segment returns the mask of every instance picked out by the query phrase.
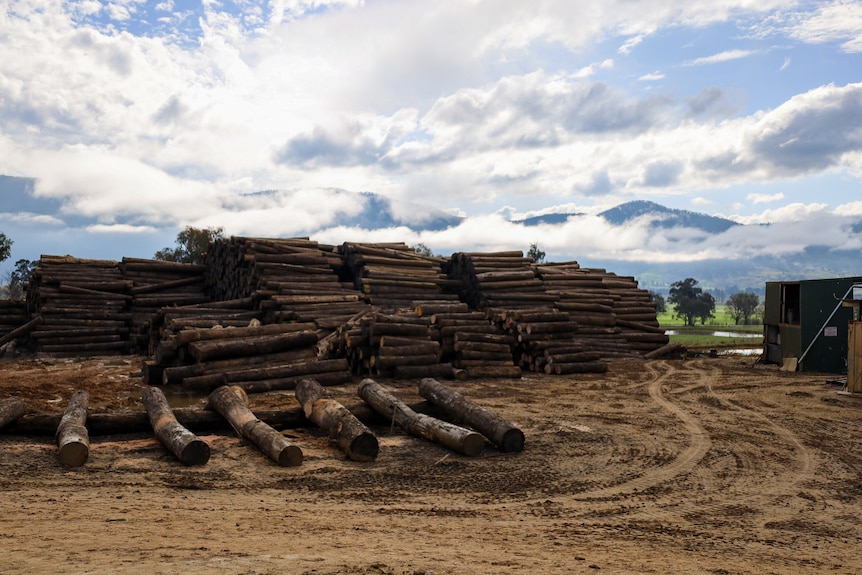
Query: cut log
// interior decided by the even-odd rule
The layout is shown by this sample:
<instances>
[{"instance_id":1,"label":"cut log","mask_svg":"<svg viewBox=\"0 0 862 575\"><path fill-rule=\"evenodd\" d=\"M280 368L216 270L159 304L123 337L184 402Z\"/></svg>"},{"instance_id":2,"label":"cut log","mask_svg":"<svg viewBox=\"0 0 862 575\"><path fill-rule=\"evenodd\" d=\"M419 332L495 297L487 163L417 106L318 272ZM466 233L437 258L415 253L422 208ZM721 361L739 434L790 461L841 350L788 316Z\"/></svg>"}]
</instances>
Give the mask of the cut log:
<instances>
[{"instance_id":1,"label":"cut log","mask_svg":"<svg viewBox=\"0 0 862 575\"><path fill-rule=\"evenodd\" d=\"M19 397L13 396L0 401L0 429L5 427L16 421L26 413L26 403Z\"/></svg>"},{"instance_id":2,"label":"cut log","mask_svg":"<svg viewBox=\"0 0 862 575\"><path fill-rule=\"evenodd\" d=\"M0 347L11 341L15 340L31 332L43 322L43 318L40 314L33 318L33 319L21 326L0 337Z\"/></svg>"},{"instance_id":3,"label":"cut log","mask_svg":"<svg viewBox=\"0 0 862 575\"><path fill-rule=\"evenodd\" d=\"M391 394L379 384L371 379L365 379L360 383L358 392L360 397L366 401L379 413L385 417L390 418L407 432L441 444L448 448L468 456L479 456L484 448L485 440L482 435L464 428L414 411Z\"/></svg>"},{"instance_id":4,"label":"cut log","mask_svg":"<svg viewBox=\"0 0 862 575\"><path fill-rule=\"evenodd\" d=\"M88 458L89 450L89 436L86 426L87 412L89 401L89 393L84 390L76 390L70 398L56 431L56 438L60 463L68 467L77 467L83 465Z\"/></svg>"},{"instance_id":5,"label":"cut log","mask_svg":"<svg viewBox=\"0 0 862 575\"><path fill-rule=\"evenodd\" d=\"M240 388L224 386L218 388L209 395L209 405L225 418L239 435L248 440L280 466L299 466L303 459L303 453L299 447L292 444L276 430L259 419L254 414L247 406L247 398L245 392Z\"/></svg>"},{"instance_id":6,"label":"cut log","mask_svg":"<svg viewBox=\"0 0 862 575\"><path fill-rule=\"evenodd\" d=\"M467 372L463 369L458 369L454 367L449 363L413 366L396 366L393 371L394 378L399 379L418 379L426 377L440 377L448 379L463 381L468 378Z\"/></svg>"},{"instance_id":7,"label":"cut log","mask_svg":"<svg viewBox=\"0 0 862 575\"><path fill-rule=\"evenodd\" d=\"M547 364L544 369L546 374L555 374L560 375L580 373L603 373L607 372L608 364L602 361L586 361L588 362L561 363Z\"/></svg>"},{"instance_id":8,"label":"cut log","mask_svg":"<svg viewBox=\"0 0 862 575\"><path fill-rule=\"evenodd\" d=\"M644 354L644 358L649 359L656 359L660 357L663 357L684 349L682 345L676 342L672 342L674 343L669 343L658 348L648 352Z\"/></svg>"},{"instance_id":9,"label":"cut log","mask_svg":"<svg viewBox=\"0 0 862 575\"><path fill-rule=\"evenodd\" d=\"M358 461L372 461L377 457L379 450L379 444L376 436L345 407L340 403L331 398L323 386L314 379L304 379L296 386L295 395L308 419L326 431L329 435L351 460Z\"/></svg>"},{"instance_id":10,"label":"cut log","mask_svg":"<svg viewBox=\"0 0 862 575\"><path fill-rule=\"evenodd\" d=\"M146 387L142 394L142 400L155 434L159 441L185 465L203 465L208 462L210 455L210 449L207 443L200 439L178 422L172 411L162 390L155 387Z\"/></svg>"},{"instance_id":11,"label":"cut log","mask_svg":"<svg viewBox=\"0 0 862 575\"><path fill-rule=\"evenodd\" d=\"M316 333L309 331L301 331L301 332L245 338L236 340L218 340L194 342L188 345L189 352L199 362L207 361L213 359L224 359L245 356L258 355L283 351L316 344L318 340Z\"/></svg>"},{"instance_id":12,"label":"cut log","mask_svg":"<svg viewBox=\"0 0 862 575\"><path fill-rule=\"evenodd\" d=\"M440 407L450 415L466 423L481 433L504 452L519 452L524 449L525 439L524 433L516 426L490 410L466 398L462 395L432 378L425 378L420 381L419 388L419 394L432 403Z\"/></svg>"}]
</instances>

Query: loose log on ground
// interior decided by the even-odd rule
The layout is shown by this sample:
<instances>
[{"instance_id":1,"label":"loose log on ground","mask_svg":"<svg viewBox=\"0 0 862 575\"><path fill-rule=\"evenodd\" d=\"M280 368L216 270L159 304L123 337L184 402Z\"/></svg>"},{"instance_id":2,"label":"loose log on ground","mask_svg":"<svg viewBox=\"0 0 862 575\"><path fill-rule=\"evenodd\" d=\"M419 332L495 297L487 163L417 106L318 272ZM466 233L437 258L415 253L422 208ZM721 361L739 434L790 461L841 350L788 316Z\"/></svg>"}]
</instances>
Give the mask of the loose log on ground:
<instances>
[{"instance_id":1,"label":"loose log on ground","mask_svg":"<svg viewBox=\"0 0 862 575\"><path fill-rule=\"evenodd\" d=\"M396 398L379 384L371 379L365 379L360 384L358 392L360 397L366 401L379 413L385 417L390 418L407 432L441 444L448 448L468 456L477 456L483 452L485 441L483 436L459 426L418 413Z\"/></svg>"},{"instance_id":2,"label":"loose log on ground","mask_svg":"<svg viewBox=\"0 0 862 575\"><path fill-rule=\"evenodd\" d=\"M331 398L323 386L314 379L304 379L296 386L295 395L308 419L326 431L329 435L351 460L358 461L372 461L377 457L379 450L379 444L376 436L345 407L340 403Z\"/></svg>"},{"instance_id":3,"label":"loose log on ground","mask_svg":"<svg viewBox=\"0 0 862 575\"><path fill-rule=\"evenodd\" d=\"M676 342L672 343L669 343L651 351L644 354L644 358L649 359L654 359L672 354L676 352L684 349L682 345Z\"/></svg>"},{"instance_id":4,"label":"loose log on ground","mask_svg":"<svg viewBox=\"0 0 862 575\"><path fill-rule=\"evenodd\" d=\"M397 379L418 379L426 377L439 377L454 380L462 381L468 379L468 374L466 370L453 367L450 363L436 363L438 364L413 366L396 366L393 371L393 377Z\"/></svg>"},{"instance_id":5,"label":"loose log on ground","mask_svg":"<svg viewBox=\"0 0 862 575\"><path fill-rule=\"evenodd\" d=\"M419 388L419 394L432 403L442 408L450 415L466 423L481 433L504 452L519 452L524 449L525 439L524 433L516 426L490 410L466 398L462 395L432 378L425 378L420 381Z\"/></svg>"},{"instance_id":6,"label":"loose log on ground","mask_svg":"<svg viewBox=\"0 0 862 575\"><path fill-rule=\"evenodd\" d=\"M603 373L607 372L608 364L602 361L595 361L591 362L559 363L547 364L544 369L546 374L555 374L559 375L581 373Z\"/></svg>"},{"instance_id":7,"label":"loose log on ground","mask_svg":"<svg viewBox=\"0 0 862 575\"><path fill-rule=\"evenodd\" d=\"M142 394L142 400L156 436L163 445L169 450L185 465L203 465L208 462L210 455L210 449L207 443L202 440L180 424L173 413L162 390L155 387L146 387Z\"/></svg>"},{"instance_id":8,"label":"loose log on ground","mask_svg":"<svg viewBox=\"0 0 862 575\"><path fill-rule=\"evenodd\" d=\"M68 467L77 467L82 465L86 462L89 452L89 436L86 426L87 412L89 401L89 393L84 390L77 390L71 396L56 431L56 438L60 463Z\"/></svg>"},{"instance_id":9,"label":"loose log on ground","mask_svg":"<svg viewBox=\"0 0 862 575\"><path fill-rule=\"evenodd\" d=\"M26 411L26 403L20 397L12 396L0 401L0 429L5 427L16 421L24 415Z\"/></svg>"},{"instance_id":10,"label":"loose log on ground","mask_svg":"<svg viewBox=\"0 0 862 575\"><path fill-rule=\"evenodd\" d=\"M303 453L299 447L292 444L277 431L256 417L248 407L245 392L238 388L226 386L218 388L209 395L209 405L225 418L239 435L251 442L280 466L299 466L303 459Z\"/></svg>"},{"instance_id":11,"label":"loose log on ground","mask_svg":"<svg viewBox=\"0 0 862 575\"><path fill-rule=\"evenodd\" d=\"M33 319L21 326L11 331L2 337L0 337L0 346L2 346L9 342L24 336L31 332L43 322L43 318L40 314L33 318Z\"/></svg>"}]
</instances>

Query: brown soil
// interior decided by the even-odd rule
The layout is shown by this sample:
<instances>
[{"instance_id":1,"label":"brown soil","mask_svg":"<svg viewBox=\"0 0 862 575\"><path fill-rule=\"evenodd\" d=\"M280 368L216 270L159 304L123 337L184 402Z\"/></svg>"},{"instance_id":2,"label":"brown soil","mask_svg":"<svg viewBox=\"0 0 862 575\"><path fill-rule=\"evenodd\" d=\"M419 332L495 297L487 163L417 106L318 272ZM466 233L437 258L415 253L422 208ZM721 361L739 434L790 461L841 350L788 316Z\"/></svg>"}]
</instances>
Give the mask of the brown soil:
<instances>
[{"instance_id":1,"label":"brown soil","mask_svg":"<svg viewBox=\"0 0 862 575\"><path fill-rule=\"evenodd\" d=\"M490 447L478 458L468 458L386 426L375 429L382 446L374 463L349 462L316 428L283 431L304 449L305 459L299 467L281 468L228 432L204 436L213 453L207 466L185 468L147 434L93 437L89 460L82 468L60 467L51 437L0 436L0 572L4 573L365 574L691 573L862 573L859 511L862 506L862 400L840 394L825 374L786 373L748 358L721 357L666 361L616 361L606 375L526 376L520 380L482 380L457 384L463 393L520 425L528 438L524 452L506 455ZM92 394L91 411L141 410L137 364L128 358L81 360L24 360L0 363L0 397L22 395L33 413L60 413L73 388L87 388ZM253 407L279 408L297 405L290 392L252 396ZM406 401L418 401L415 385L382 381ZM355 385L330 388L344 402L354 402Z\"/></svg>"}]
</instances>

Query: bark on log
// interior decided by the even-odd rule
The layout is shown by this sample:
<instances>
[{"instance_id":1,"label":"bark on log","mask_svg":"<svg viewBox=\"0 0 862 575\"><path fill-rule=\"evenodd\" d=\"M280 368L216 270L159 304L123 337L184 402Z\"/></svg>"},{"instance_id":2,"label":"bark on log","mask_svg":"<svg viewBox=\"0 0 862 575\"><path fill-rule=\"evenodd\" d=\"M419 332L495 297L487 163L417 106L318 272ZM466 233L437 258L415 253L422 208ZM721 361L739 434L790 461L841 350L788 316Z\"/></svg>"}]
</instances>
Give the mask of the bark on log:
<instances>
[{"instance_id":1,"label":"bark on log","mask_svg":"<svg viewBox=\"0 0 862 575\"><path fill-rule=\"evenodd\" d=\"M1 429L14 422L24 415L26 411L26 403L19 397L13 396L0 401L0 429Z\"/></svg>"},{"instance_id":2,"label":"bark on log","mask_svg":"<svg viewBox=\"0 0 862 575\"><path fill-rule=\"evenodd\" d=\"M299 447L292 444L277 431L256 417L252 411L247 407L245 392L240 389L227 386L223 386L218 388L209 395L209 405L223 416L240 436L248 440L280 466L299 466L303 459L303 453Z\"/></svg>"},{"instance_id":3,"label":"bark on log","mask_svg":"<svg viewBox=\"0 0 862 575\"><path fill-rule=\"evenodd\" d=\"M155 434L159 441L185 465L203 465L208 462L210 455L210 448L206 443L180 424L173 413L162 390L155 387L146 387L142 394L142 400Z\"/></svg>"},{"instance_id":4,"label":"bark on log","mask_svg":"<svg viewBox=\"0 0 862 575\"><path fill-rule=\"evenodd\" d=\"M71 396L56 431L56 438L60 463L68 467L77 467L82 465L86 462L89 452L89 436L86 426L87 412L89 400L89 393L84 390L77 390Z\"/></svg>"},{"instance_id":5,"label":"bark on log","mask_svg":"<svg viewBox=\"0 0 862 575\"><path fill-rule=\"evenodd\" d=\"M524 433L516 426L490 410L466 398L462 395L432 378L425 378L420 381L419 388L419 394L432 403L440 407L450 415L466 423L481 433L504 452L519 452L524 449L525 439Z\"/></svg>"},{"instance_id":6,"label":"bark on log","mask_svg":"<svg viewBox=\"0 0 862 575\"><path fill-rule=\"evenodd\" d=\"M644 358L649 359L654 359L668 355L684 349L682 345L676 342L672 343L669 343L658 348L648 352L644 354Z\"/></svg>"},{"instance_id":7,"label":"bark on log","mask_svg":"<svg viewBox=\"0 0 862 575\"><path fill-rule=\"evenodd\" d=\"M459 426L433 418L416 412L392 395L380 385L372 379L365 379L360 383L358 392L360 397L366 401L379 413L385 417L390 418L407 432L441 444L448 448L468 456L479 456L484 448L485 441L483 436Z\"/></svg>"},{"instance_id":8,"label":"bark on log","mask_svg":"<svg viewBox=\"0 0 862 575\"><path fill-rule=\"evenodd\" d=\"M31 332L43 322L43 318L40 314L33 318L33 319L21 326L11 331L2 337L0 337L0 347Z\"/></svg>"},{"instance_id":9,"label":"bark on log","mask_svg":"<svg viewBox=\"0 0 862 575\"><path fill-rule=\"evenodd\" d=\"M608 364L602 361L595 361L593 362L559 363L549 364L545 365L545 373L561 375L580 373L603 373L607 372Z\"/></svg>"},{"instance_id":10,"label":"bark on log","mask_svg":"<svg viewBox=\"0 0 862 575\"><path fill-rule=\"evenodd\" d=\"M379 444L376 436L345 407L340 403L331 398L323 386L314 379L304 379L296 386L295 395L301 406L306 417L328 433L329 437L334 440L341 450L353 461L373 461L379 453Z\"/></svg>"},{"instance_id":11,"label":"bark on log","mask_svg":"<svg viewBox=\"0 0 862 575\"><path fill-rule=\"evenodd\" d=\"M418 379L426 377L440 377L449 379L462 381L468 379L468 374L466 370L453 367L450 363L414 366L396 366L393 371L393 377L396 379Z\"/></svg>"},{"instance_id":12,"label":"bark on log","mask_svg":"<svg viewBox=\"0 0 862 575\"><path fill-rule=\"evenodd\" d=\"M207 361L213 359L224 359L236 357L258 355L283 351L316 344L318 340L317 335L309 330L293 333L245 338L237 340L218 340L194 342L188 345L189 352L199 362Z\"/></svg>"}]
</instances>

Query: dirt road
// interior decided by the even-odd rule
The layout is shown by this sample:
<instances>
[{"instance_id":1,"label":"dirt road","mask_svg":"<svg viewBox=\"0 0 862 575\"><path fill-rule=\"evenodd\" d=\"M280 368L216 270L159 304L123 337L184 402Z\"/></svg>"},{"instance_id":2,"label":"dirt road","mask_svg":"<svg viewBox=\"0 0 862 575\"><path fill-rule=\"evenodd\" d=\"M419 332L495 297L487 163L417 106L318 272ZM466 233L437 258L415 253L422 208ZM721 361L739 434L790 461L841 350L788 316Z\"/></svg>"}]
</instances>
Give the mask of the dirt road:
<instances>
[{"instance_id":1,"label":"dirt road","mask_svg":"<svg viewBox=\"0 0 862 575\"><path fill-rule=\"evenodd\" d=\"M862 538L859 515L862 504L862 399L838 395L825 374L786 373L755 364L752 358L729 357L647 362L632 360L613 362L607 375L527 376L519 380L483 380L458 384L463 394L518 423L528 437L525 452L505 455L489 447L479 458L467 458L385 426L375 429L381 444L379 459L370 463L348 462L317 429L284 430L305 452L301 466L282 469L230 433L204 436L213 453L205 467L185 468L147 434L94 437L88 463L77 470L59 467L51 437L0 436L0 573L366 574L699 573L725 574L862 573ZM34 412L61 411L72 389L85 386L93 395L93 410L139 409L140 383L127 375L137 367L127 359L0 363L0 396L23 394ZM252 396L253 408L296 405L290 392ZM418 400L415 384L381 381L407 401ZM356 402L354 385L330 389L345 402Z\"/></svg>"}]
</instances>

